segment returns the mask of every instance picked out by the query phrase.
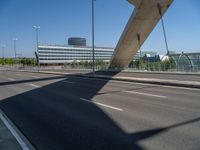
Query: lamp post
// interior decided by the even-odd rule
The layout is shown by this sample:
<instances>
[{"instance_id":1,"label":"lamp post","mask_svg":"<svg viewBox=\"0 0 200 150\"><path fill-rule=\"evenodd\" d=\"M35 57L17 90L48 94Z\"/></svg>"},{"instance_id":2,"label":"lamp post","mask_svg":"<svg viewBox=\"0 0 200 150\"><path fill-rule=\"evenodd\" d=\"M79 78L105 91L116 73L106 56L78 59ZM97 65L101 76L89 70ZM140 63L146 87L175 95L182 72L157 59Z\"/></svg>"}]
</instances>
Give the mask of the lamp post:
<instances>
[{"instance_id":1,"label":"lamp post","mask_svg":"<svg viewBox=\"0 0 200 150\"><path fill-rule=\"evenodd\" d=\"M38 55L39 53L38 48L39 44L38 39L38 31L40 28L40 26L33 26L34 30L35 28L36 36L36 44L37 48L36 48ZM38 69L40 69L40 65L39 58L38 59Z\"/></svg>"},{"instance_id":2,"label":"lamp post","mask_svg":"<svg viewBox=\"0 0 200 150\"><path fill-rule=\"evenodd\" d=\"M14 46L15 59L15 66L17 63L17 59L16 61L17 57L17 52L16 43L18 39L17 38L13 38Z\"/></svg>"},{"instance_id":3,"label":"lamp post","mask_svg":"<svg viewBox=\"0 0 200 150\"><path fill-rule=\"evenodd\" d=\"M92 58L93 61L92 65L93 63L92 67L93 75L95 75L95 52L94 39L94 33L95 35L94 30L94 1L95 1L97 0L92 0L92 56L93 60Z\"/></svg>"},{"instance_id":4,"label":"lamp post","mask_svg":"<svg viewBox=\"0 0 200 150\"><path fill-rule=\"evenodd\" d=\"M2 48L2 54L3 64L4 66L4 55L5 47L7 46L3 45Z\"/></svg>"}]
</instances>

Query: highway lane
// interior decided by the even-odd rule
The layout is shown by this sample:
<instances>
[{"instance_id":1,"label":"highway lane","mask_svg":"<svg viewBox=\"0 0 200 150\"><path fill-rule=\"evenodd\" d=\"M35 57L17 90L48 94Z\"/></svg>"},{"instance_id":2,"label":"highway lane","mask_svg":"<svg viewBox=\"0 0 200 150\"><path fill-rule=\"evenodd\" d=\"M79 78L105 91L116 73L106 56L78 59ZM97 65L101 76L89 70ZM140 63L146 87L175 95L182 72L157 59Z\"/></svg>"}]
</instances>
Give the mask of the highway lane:
<instances>
[{"instance_id":1,"label":"highway lane","mask_svg":"<svg viewBox=\"0 0 200 150\"><path fill-rule=\"evenodd\" d=\"M199 121L200 113L200 97L199 90L195 89L181 88L163 86L115 81L97 80L68 76L60 78L54 78L59 76L34 73L21 73L0 72L0 83L9 83L0 85L0 106L20 129L38 149L199 149L200 145L200 125ZM26 82L10 84L11 82L23 80ZM38 80L48 78L44 80Z\"/></svg>"}]
</instances>

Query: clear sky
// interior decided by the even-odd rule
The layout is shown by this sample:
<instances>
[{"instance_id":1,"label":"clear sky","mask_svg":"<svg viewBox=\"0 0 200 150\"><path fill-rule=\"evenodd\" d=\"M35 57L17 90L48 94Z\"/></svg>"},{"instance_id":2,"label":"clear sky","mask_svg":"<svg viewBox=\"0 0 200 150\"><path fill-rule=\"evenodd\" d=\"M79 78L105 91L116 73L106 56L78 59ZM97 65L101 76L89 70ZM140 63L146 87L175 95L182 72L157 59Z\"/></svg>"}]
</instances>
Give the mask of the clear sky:
<instances>
[{"instance_id":1,"label":"clear sky","mask_svg":"<svg viewBox=\"0 0 200 150\"><path fill-rule=\"evenodd\" d=\"M17 45L18 53L20 53L24 56L32 56L36 47L35 44L35 33L32 27L34 25L42 26L39 32L39 42L42 44L67 44L67 38L73 36L87 37L88 45L91 45L91 0L0 0L0 45L6 45L6 50L5 55L8 57L14 56L13 43L12 39L15 37L18 38ZM200 0L174 0L174 2L167 12L164 17L168 40L170 50L192 52L200 52ZM115 47L126 24L134 8L125 0L97 0L95 3L95 45L98 46ZM166 52L162 31L161 24L159 23L145 43L142 48L143 51L156 51L163 54Z\"/></svg>"}]
</instances>

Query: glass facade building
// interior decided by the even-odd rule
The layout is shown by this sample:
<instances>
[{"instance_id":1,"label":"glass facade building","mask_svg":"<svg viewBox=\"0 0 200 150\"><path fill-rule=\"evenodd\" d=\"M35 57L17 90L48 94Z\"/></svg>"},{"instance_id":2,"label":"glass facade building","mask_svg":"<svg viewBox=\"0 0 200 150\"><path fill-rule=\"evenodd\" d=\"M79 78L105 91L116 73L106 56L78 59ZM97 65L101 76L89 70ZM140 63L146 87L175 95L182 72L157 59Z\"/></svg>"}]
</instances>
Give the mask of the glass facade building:
<instances>
[{"instance_id":1,"label":"glass facade building","mask_svg":"<svg viewBox=\"0 0 200 150\"><path fill-rule=\"evenodd\" d=\"M86 38L74 37L70 37L72 38L68 38L68 45L77 46L86 46L87 42L86 44Z\"/></svg>"},{"instance_id":2,"label":"glass facade building","mask_svg":"<svg viewBox=\"0 0 200 150\"><path fill-rule=\"evenodd\" d=\"M40 45L38 48L38 54L37 54L40 64L62 64L69 63L75 61L79 62L82 61L92 61L92 47L88 47L84 46L85 47L75 46L60 46ZM96 47L95 48L95 59L98 60L102 60L106 62L109 62L113 54L114 50L114 48Z\"/></svg>"}]
</instances>

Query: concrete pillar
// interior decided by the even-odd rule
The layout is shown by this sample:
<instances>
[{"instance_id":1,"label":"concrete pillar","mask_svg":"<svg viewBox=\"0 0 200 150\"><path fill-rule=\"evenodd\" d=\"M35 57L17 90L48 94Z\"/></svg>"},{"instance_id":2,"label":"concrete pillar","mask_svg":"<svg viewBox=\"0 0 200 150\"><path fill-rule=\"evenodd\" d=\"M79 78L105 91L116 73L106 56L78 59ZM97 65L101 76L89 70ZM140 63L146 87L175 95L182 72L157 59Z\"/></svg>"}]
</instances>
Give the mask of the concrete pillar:
<instances>
[{"instance_id":1,"label":"concrete pillar","mask_svg":"<svg viewBox=\"0 0 200 150\"><path fill-rule=\"evenodd\" d=\"M134 55L136 54L140 47L144 42L152 31L159 21L161 17L158 10L158 2L160 5L162 10L162 14L164 14L173 1L174 0L128 0L129 2L135 6L135 8L124 30L116 47L112 58L110 64L110 68L116 68L114 67L121 68L126 68L132 60ZM140 41L138 41L138 34L140 37Z\"/></svg>"}]
</instances>

